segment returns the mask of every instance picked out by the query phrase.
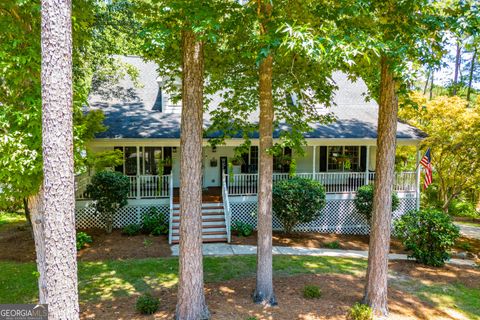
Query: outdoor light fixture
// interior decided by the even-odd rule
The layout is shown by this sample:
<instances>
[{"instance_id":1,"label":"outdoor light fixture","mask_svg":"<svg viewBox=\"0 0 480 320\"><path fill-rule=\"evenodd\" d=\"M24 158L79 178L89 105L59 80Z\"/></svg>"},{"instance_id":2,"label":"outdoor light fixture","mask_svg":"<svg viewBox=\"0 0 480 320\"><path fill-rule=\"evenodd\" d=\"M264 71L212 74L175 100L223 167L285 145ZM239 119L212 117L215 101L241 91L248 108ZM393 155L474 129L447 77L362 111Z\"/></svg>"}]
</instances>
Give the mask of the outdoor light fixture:
<instances>
[{"instance_id":1,"label":"outdoor light fixture","mask_svg":"<svg viewBox=\"0 0 480 320\"><path fill-rule=\"evenodd\" d=\"M173 153L177 153L177 147L172 147L172 151Z\"/></svg>"},{"instance_id":2,"label":"outdoor light fixture","mask_svg":"<svg viewBox=\"0 0 480 320\"><path fill-rule=\"evenodd\" d=\"M213 146L212 149L212 153L215 153L217 149L216 150L216 146Z\"/></svg>"}]
</instances>

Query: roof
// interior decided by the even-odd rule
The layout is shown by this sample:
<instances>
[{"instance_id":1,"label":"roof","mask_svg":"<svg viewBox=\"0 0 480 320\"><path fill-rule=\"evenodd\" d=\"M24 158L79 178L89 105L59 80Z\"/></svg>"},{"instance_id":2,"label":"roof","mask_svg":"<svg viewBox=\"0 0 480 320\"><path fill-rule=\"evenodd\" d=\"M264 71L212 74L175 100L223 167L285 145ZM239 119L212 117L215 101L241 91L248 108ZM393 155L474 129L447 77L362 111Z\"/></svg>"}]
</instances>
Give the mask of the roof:
<instances>
[{"instance_id":1,"label":"roof","mask_svg":"<svg viewBox=\"0 0 480 320\"><path fill-rule=\"evenodd\" d=\"M89 99L90 108L103 110L105 117L106 131L98 134L96 138L158 138L172 139L180 138L180 114L178 107L168 106L168 97L158 96L159 92L157 79L159 78L155 63L143 61L141 57L127 56L121 56L121 60L130 64L137 68L139 72L136 84L127 76L114 85L102 85L94 90ZM333 99L334 105L327 110L334 114L337 120L329 124L313 124L311 132L304 134L306 138L334 139L338 138L347 139L377 139L377 125L378 105L374 100L366 101L367 87L363 80L357 78L355 82L349 79L347 73L335 72L331 77L339 89L335 91ZM397 138L419 140L424 138L425 134L418 129L405 123L398 122ZM210 107L215 107L220 101L220 96L215 96L212 100ZM167 107L163 112L157 109L160 98ZM204 112L204 126L208 126L210 118L209 113ZM273 134L278 137L278 130Z\"/></svg>"}]
</instances>

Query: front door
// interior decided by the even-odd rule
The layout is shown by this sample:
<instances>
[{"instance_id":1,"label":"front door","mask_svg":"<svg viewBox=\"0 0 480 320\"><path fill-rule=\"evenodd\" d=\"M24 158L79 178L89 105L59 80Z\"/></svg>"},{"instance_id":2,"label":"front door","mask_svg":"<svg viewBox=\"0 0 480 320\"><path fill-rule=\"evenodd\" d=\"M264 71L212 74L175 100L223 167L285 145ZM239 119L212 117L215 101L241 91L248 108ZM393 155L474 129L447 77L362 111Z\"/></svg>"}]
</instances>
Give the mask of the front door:
<instances>
[{"instance_id":1,"label":"front door","mask_svg":"<svg viewBox=\"0 0 480 320\"><path fill-rule=\"evenodd\" d=\"M220 157L220 185L223 186L223 175L224 173L228 173L228 161L227 157Z\"/></svg>"}]
</instances>

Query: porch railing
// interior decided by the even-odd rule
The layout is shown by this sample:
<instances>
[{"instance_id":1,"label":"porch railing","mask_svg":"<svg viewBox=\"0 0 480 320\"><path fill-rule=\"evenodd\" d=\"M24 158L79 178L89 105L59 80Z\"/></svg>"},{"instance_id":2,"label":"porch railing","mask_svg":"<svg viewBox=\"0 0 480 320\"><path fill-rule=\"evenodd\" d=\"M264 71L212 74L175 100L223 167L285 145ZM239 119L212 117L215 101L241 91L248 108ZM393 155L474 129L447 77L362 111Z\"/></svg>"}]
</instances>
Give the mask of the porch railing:
<instances>
[{"instance_id":1,"label":"porch railing","mask_svg":"<svg viewBox=\"0 0 480 320\"><path fill-rule=\"evenodd\" d=\"M222 196L224 208L225 224L226 225L227 239L228 243L232 242L231 241L231 215L229 199L229 195L227 185L227 180L228 176L224 173L223 172L222 183L223 181L222 192Z\"/></svg>"},{"instance_id":2,"label":"porch railing","mask_svg":"<svg viewBox=\"0 0 480 320\"><path fill-rule=\"evenodd\" d=\"M157 175L145 175L141 176L128 176L130 183L130 187L128 195L128 199L141 199L164 198L168 198L170 194L169 187L169 183L171 179L171 175L155 176ZM76 199L80 200L90 198L86 192L86 187L90 182L91 177L84 175L80 176L77 176L75 180L75 191Z\"/></svg>"},{"instance_id":3,"label":"porch railing","mask_svg":"<svg viewBox=\"0 0 480 320\"><path fill-rule=\"evenodd\" d=\"M173 243L172 242L173 224L173 213L174 209L173 202L173 174L170 175L169 184L169 235L168 233L169 240L169 244Z\"/></svg>"},{"instance_id":4,"label":"porch railing","mask_svg":"<svg viewBox=\"0 0 480 320\"><path fill-rule=\"evenodd\" d=\"M329 172L325 173L297 173L296 176L315 180L321 182L327 193L351 193L356 191L361 186L374 182L375 178L375 172ZM230 196L235 195L256 195L258 188L258 174L235 174L229 177L228 184L228 193ZM416 172L400 172L395 174L395 179L394 190L397 192L416 192ZM273 182L290 179L289 173L275 173L273 176Z\"/></svg>"}]
</instances>

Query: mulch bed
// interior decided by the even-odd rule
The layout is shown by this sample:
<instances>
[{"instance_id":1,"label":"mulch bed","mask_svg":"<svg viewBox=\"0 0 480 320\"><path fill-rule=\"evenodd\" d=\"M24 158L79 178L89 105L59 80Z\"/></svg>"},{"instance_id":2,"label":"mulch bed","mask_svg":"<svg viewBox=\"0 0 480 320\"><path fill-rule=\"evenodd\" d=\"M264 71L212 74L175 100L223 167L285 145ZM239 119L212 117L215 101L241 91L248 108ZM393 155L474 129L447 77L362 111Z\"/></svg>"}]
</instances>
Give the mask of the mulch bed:
<instances>
[{"instance_id":1,"label":"mulch bed","mask_svg":"<svg viewBox=\"0 0 480 320\"><path fill-rule=\"evenodd\" d=\"M88 245L77 254L80 261L91 261L164 257L171 256L171 250L166 236L155 237L146 235L140 235L129 237L122 235L120 230L114 230L110 235L101 229L78 230L84 231L93 237L93 243ZM340 249L353 250L368 250L369 237L364 235L350 235L315 233L298 233L286 234L282 232L273 232L273 246L292 246L314 248L328 248L329 243L338 242ZM18 225L0 231L0 260L5 260L21 262L35 261L35 254L33 238L29 228L25 225ZM454 249L458 252L464 252L467 246L470 252L480 255L480 240L461 238ZM232 244L256 245L257 241L256 231L250 237L239 237L232 234ZM391 253L405 253L402 244L396 239L391 239Z\"/></svg>"},{"instance_id":2,"label":"mulch bed","mask_svg":"<svg viewBox=\"0 0 480 320\"><path fill-rule=\"evenodd\" d=\"M222 319L243 320L253 317L260 319L288 320L295 319L311 320L324 319L346 319L346 315L350 307L362 298L364 287L364 275L309 274L290 276L274 276L274 282L275 292L279 306L273 307L266 307L252 303L251 296L255 283L255 278L238 279L216 283L206 283L206 300L213 319ZM112 301L100 301L81 304L82 319L173 319L176 301L176 287L164 288L152 292L154 296L160 299L160 310L151 316L143 316L137 313L134 307L137 296L119 297ZM451 275L456 276L455 280L472 288L479 285L480 279L480 270L463 267L426 268L412 262L402 261L390 262L390 269L413 278L424 281L435 280L435 284L443 281L447 283L452 281ZM455 319L450 315L444 313L428 303L420 300L411 294L401 290L394 284L390 284L389 293L389 299L390 319ZM322 294L320 299L306 299L301 295L304 285L316 285L320 287Z\"/></svg>"},{"instance_id":3,"label":"mulch bed","mask_svg":"<svg viewBox=\"0 0 480 320\"><path fill-rule=\"evenodd\" d=\"M334 242L338 242L340 249L349 250L358 250L367 251L369 243L369 235L352 235L336 234L314 233L315 232L286 234L283 232L278 232L274 231L272 237L274 247L275 246L283 246L317 248L328 248L328 244ZM480 254L480 240L461 237L453 250L461 252L466 250L462 244L469 244L469 251L476 254ZM251 245L257 245L257 236L255 231L253 234L248 237L240 237L232 234L232 244ZM390 253L407 253L398 239L392 238L390 245Z\"/></svg>"}]
</instances>

